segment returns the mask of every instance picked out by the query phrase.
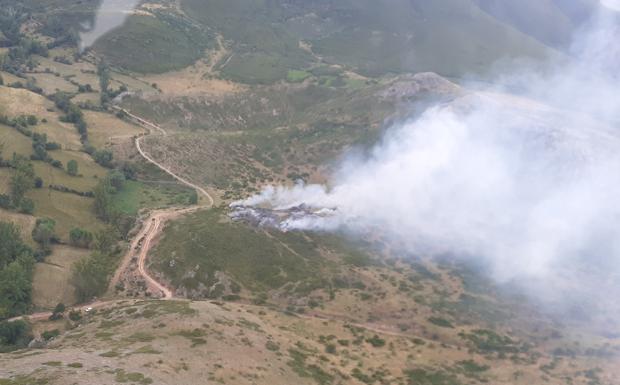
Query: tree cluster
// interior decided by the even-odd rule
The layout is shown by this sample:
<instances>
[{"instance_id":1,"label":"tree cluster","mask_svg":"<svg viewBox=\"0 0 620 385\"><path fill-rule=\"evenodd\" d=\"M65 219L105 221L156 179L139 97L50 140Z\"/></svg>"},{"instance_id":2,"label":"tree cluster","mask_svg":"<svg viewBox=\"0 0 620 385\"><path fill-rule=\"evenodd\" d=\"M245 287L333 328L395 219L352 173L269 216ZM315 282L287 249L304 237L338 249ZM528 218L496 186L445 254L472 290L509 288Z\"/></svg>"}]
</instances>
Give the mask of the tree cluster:
<instances>
[{"instance_id":1,"label":"tree cluster","mask_svg":"<svg viewBox=\"0 0 620 385\"><path fill-rule=\"evenodd\" d=\"M30 307L31 301L31 292L32 276L35 262L33 250L22 242L20 231L16 225L6 222L0 222L0 320L8 318L25 313Z\"/></svg>"}]
</instances>

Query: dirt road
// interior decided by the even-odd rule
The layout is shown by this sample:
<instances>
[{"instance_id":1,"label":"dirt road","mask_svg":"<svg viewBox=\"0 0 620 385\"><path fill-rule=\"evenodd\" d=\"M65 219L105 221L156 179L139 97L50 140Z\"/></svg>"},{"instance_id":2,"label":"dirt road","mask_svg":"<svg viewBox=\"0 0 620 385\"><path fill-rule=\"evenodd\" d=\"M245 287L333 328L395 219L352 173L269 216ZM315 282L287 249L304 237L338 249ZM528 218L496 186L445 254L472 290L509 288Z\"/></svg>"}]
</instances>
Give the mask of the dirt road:
<instances>
[{"instance_id":1,"label":"dirt road","mask_svg":"<svg viewBox=\"0 0 620 385\"><path fill-rule=\"evenodd\" d=\"M148 130L148 134L137 136L134 141L135 146L140 155L148 162L154 165L181 183L196 190L199 196L206 199L206 203L187 208L171 208L152 212L144 222L141 230L134 238L128 251L110 283L110 287L114 288L138 251L137 259L138 271L143 278L151 292L155 294L160 293L163 298L169 299L173 297L172 291L156 280L147 270L146 263L153 239L160 233L165 222L175 217L201 209L213 206L214 201L211 195L203 188L178 175L152 158L142 147L142 141L145 137L153 135L155 130L161 135L167 135L166 131L161 127L118 107L113 108L120 111Z\"/></svg>"}]
</instances>

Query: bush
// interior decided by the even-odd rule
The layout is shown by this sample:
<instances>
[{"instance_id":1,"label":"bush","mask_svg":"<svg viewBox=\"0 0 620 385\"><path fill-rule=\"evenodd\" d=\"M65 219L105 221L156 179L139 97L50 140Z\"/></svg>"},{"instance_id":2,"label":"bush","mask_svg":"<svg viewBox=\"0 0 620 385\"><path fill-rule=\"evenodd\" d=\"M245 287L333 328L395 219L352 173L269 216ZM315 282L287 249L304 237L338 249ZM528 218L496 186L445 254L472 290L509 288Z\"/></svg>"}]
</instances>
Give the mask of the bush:
<instances>
[{"instance_id":1,"label":"bush","mask_svg":"<svg viewBox=\"0 0 620 385\"><path fill-rule=\"evenodd\" d=\"M48 341L60 335L60 331L57 329L53 329L55 330L48 331L44 331L41 335L41 336L44 340Z\"/></svg>"},{"instance_id":2,"label":"bush","mask_svg":"<svg viewBox=\"0 0 620 385\"><path fill-rule=\"evenodd\" d=\"M427 320L431 323L437 326L447 328L454 328L454 327L451 322L443 318L439 317L431 317Z\"/></svg>"},{"instance_id":3,"label":"bush","mask_svg":"<svg viewBox=\"0 0 620 385\"><path fill-rule=\"evenodd\" d=\"M35 206L33 200L28 198L23 198L20 203L19 208L19 212L23 214L25 214L32 215L34 211Z\"/></svg>"},{"instance_id":4,"label":"bush","mask_svg":"<svg viewBox=\"0 0 620 385\"><path fill-rule=\"evenodd\" d=\"M70 160L67 164L67 172L69 175L76 176L78 173L78 165L77 161L73 160Z\"/></svg>"},{"instance_id":5,"label":"bush","mask_svg":"<svg viewBox=\"0 0 620 385\"><path fill-rule=\"evenodd\" d=\"M96 150L92 155L94 160L99 164L104 167L108 167L108 168L112 167L113 154L110 151L106 150Z\"/></svg>"},{"instance_id":6,"label":"bush","mask_svg":"<svg viewBox=\"0 0 620 385\"><path fill-rule=\"evenodd\" d=\"M270 340L268 340L265 346L267 350L274 351L278 351L280 348L280 346L276 343Z\"/></svg>"},{"instance_id":7,"label":"bush","mask_svg":"<svg viewBox=\"0 0 620 385\"><path fill-rule=\"evenodd\" d=\"M47 253L51 251L50 247L52 243L58 240L55 234L55 220L48 218L40 218L42 219L37 219L36 224L32 232L32 236L33 240L39 244L41 249Z\"/></svg>"},{"instance_id":8,"label":"bush","mask_svg":"<svg viewBox=\"0 0 620 385\"><path fill-rule=\"evenodd\" d=\"M79 228L73 228L70 232L69 236L70 240L70 244L77 247L89 248L94 238L92 233L86 230Z\"/></svg>"},{"instance_id":9,"label":"bush","mask_svg":"<svg viewBox=\"0 0 620 385\"><path fill-rule=\"evenodd\" d=\"M11 197L9 195L5 194L0 194L0 208L7 210L13 208L11 201Z\"/></svg>"},{"instance_id":10,"label":"bush","mask_svg":"<svg viewBox=\"0 0 620 385\"><path fill-rule=\"evenodd\" d=\"M76 322L82 319L82 315L80 311L74 309L70 311L68 316L70 320Z\"/></svg>"},{"instance_id":11,"label":"bush","mask_svg":"<svg viewBox=\"0 0 620 385\"><path fill-rule=\"evenodd\" d=\"M373 347L381 347L385 346L385 340L381 339L378 335L374 335L373 337L366 339L366 342L370 343Z\"/></svg>"},{"instance_id":12,"label":"bush","mask_svg":"<svg viewBox=\"0 0 620 385\"><path fill-rule=\"evenodd\" d=\"M30 330L28 325L25 321L20 320L11 322L7 321L0 322L0 352L14 350L26 347L31 339Z\"/></svg>"}]
</instances>

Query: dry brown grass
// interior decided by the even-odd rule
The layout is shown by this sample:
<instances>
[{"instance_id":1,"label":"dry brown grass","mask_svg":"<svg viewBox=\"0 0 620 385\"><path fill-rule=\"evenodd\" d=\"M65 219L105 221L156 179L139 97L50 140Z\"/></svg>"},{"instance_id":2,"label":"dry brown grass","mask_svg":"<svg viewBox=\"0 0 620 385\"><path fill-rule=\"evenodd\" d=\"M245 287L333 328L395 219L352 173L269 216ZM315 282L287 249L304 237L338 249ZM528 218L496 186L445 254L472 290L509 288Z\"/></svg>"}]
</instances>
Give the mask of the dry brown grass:
<instances>
[{"instance_id":1,"label":"dry brown grass","mask_svg":"<svg viewBox=\"0 0 620 385\"><path fill-rule=\"evenodd\" d=\"M0 193L5 194L9 193L10 187L10 183L11 173L10 169L6 168L0 168Z\"/></svg>"},{"instance_id":2,"label":"dry brown grass","mask_svg":"<svg viewBox=\"0 0 620 385\"><path fill-rule=\"evenodd\" d=\"M534 363L516 363L508 359L491 359L468 351L464 345L450 346L427 340L424 345L415 343L412 336L394 336L362 328L353 331L344 321L292 316L271 309L236 303L216 304L208 302L146 301L123 301L98 310L98 314L89 316L82 327L70 331L51 344L52 348L35 355L0 355L0 376L31 373L37 368L39 375L48 376L50 385L63 384L70 378L73 384L112 384L118 369L128 373L141 373L155 383L168 384L212 383L271 385L349 384L360 385L364 383L350 375L357 369L368 375L378 371L384 383L405 384L403 370L431 366L458 371L457 362L470 359L479 364L488 365L490 369L482 374L486 383L525 385L542 383L541 377L546 376L544 382L553 385L565 384L565 376L572 377L574 385L585 385L590 380L578 372L591 368L595 364L581 357L562 359L552 375L547 375L539 368L547 359ZM605 370L607 383L617 383L620 374L614 359L597 359L595 365ZM308 368L313 366L331 376L331 381L321 382L312 371L308 377L300 377L294 368ZM64 328L60 322L41 322L33 328L38 331ZM385 341L385 346L374 347L366 341L375 334ZM298 351L305 358L295 366L289 348ZM80 362L84 366L78 369L66 367L70 362ZM61 366L51 367L42 364L51 361L61 361ZM459 384L483 382L461 377ZM327 344L335 345L335 351L326 352ZM355 337L361 337L360 343L354 343Z\"/></svg>"},{"instance_id":3,"label":"dry brown grass","mask_svg":"<svg viewBox=\"0 0 620 385\"><path fill-rule=\"evenodd\" d=\"M88 124L89 139L92 145L98 148L102 148L106 146L110 143L110 137L125 136L130 136L137 135L145 131L141 127L135 126L117 118L113 115L101 112L85 111L84 113L85 119Z\"/></svg>"},{"instance_id":4,"label":"dry brown grass","mask_svg":"<svg viewBox=\"0 0 620 385\"><path fill-rule=\"evenodd\" d=\"M58 91L67 92L77 92L77 87L61 77L46 73L42 73L40 74L30 74L30 76L36 79L36 84L43 89L45 94L49 95L53 94Z\"/></svg>"},{"instance_id":5,"label":"dry brown grass","mask_svg":"<svg viewBox=\"0 0 620 385\"><path fill-rule=\"evenodd\" d=\"M1 209L0 210L0 221L11 222L18 226L21 231L22 240L31 246L35 245L32 239L31 234L35 224L36 218L32 216L17 213Z\"/></svg>"},{"instance_id":6,"label":"dry brown grass","mask_svg":"<svg viewBox=\"0 0 620 385\"><path fill-rule=\"evenodd\" d=\"M71 270L73 263L88 255L90 251L83 249L79 249L61 245L55 245L51 255L47 257L45 263L40 263L36 264L33 280L33 303L37 308L48 309L53 308L57 303L61 302L67 305L75 303L75 298L74 287L70 284Z\"/></svg>"},{"instance_id":7,"label":"dry brown grass","mask_svg":"<svg viewBox=\"0 0 620 385\"><path fill-rule=\"evenodd\" d=\"M14 128L0 124L0 146L3 146L2 151L3 152L2 156L6 159L12 156L13 152L29 156L32 152L32 145L31 139L21 134Z\"/></svg>"},{"instance_id":8,"label":"dry brown grass","mask_svg":"<svg viewBox=\"0 0 620 385\"><path fill-rule=\"evenodd\" d=\"M61 77L67 76L71 76L73 80L81 84L90 84L94 91L99 91L99 81L97 75L93 72L96 70L95 66L87 62L80 62L69 65L53 61L54 60L48 58L38 57L39 65L36 70L39 71L44 71L48 68L51 72L60 74Z\"/></svg>"},{"instance_id":9,"label":"dry brown grass","mask_svg":"<svg viewBox=\"0 0 620 385\"><path fill-rule=\"evenodd\" d=\"M19 81L23 81L23 79L21 79L14 75L6 72L0 71L0 77L1 75L3 79L5 84L8 84ZM0 54L1 56L1 52Z\"/></svg>"},{"instance_id":10,"label":"dry brown grass","mask_svg":"<svg viewBox=\"0 0 620 385\"><path fill-rule=\"evenodd\" d=\"M53 103L42 96L24 89L17 89L6 87L0 87L0 114L5 114L11 117L31 114L36 116L39 120L46 119L47 123L40 122L37 126L33 127L36 132L47 133L48 140L62 144L63 148L75 149L79 149L81 145L77 131L72 125L60 122L58 112L55 111L51 112L47 109L54 109Z\"/></svg>"}]
</instances>

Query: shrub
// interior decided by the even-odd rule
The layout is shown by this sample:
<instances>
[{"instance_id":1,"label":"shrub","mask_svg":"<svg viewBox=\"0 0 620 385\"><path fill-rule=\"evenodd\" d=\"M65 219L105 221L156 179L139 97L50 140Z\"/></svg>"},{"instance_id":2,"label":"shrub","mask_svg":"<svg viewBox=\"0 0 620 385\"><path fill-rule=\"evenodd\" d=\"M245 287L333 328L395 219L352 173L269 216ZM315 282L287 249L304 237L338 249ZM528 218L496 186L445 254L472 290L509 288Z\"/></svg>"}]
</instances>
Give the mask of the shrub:
<instances>
[{"instance_id":1,"label":"shrub","mask_svg":"<svg viewBox=\"0 0 620 385\"><path fill-rule=\"evenodd\" d=\"M268 340L265 345L266 349L270 350L271 351L278 351L280 348L280 346L276 343L270 340Z\"/></svg>"},{"instance_id":2,"label":"shrub","mask_svg":"<svg viewBox=\"0 0 620 385\"><path fill-rule=\"evenodd\" d=\"M67 172L69 175L76 176L78 173L78 165L77 161L73 160L70 160L67 164Z\"/></svg>"},{"instance_id":3,"label":"shrub","mask_svg":"<svg viewBox=\"0 0 620 385\"><path fill-rule=\"evenodd\" d=\"M454 328L454 327L451 322L443 318L439 317L431 317L427 320L431 323L437 326L447 328Z\"/></svg>"},{"instance_id":4,"label":"shrub","mask_svg":"<svg viewBox=\"0 0 620 385\"><path fill-rule=\"evenodd\" d=\"M380 338L378 335L374 335L373 337L366 339L366 342L370 343L373 347L381 347L385 346L385 340Z\"/></svg>"},{"instance_id":5,"label":"shrub","mask_svg":"<svg viewBox=\"0 0 620 385\"><path fill-rule=\"evenodd\" d=\"M30 330L28 325L25 321L20 320L12 322L4 321L0 322L0 351L7 351L25 347L31 339Z\"/></svg>"},{"instance_id":6,"label":"shrub","mask_svg":"<svg viewBox=\"0 0 620 385\"><path fill-rule=\"evenodd\" d=\"M92 233L86 230L79 228L73 228L70 232L69 236L70 240L70 244L77 247L88 248L91 244L94 238Z\"/></svg>"},{"instance_id":7,"label":"shrub","mask_svg":"<svg viewBox=\"0 0 620 385\"><path fill-rule=\"evenodd\" d=\"M41 336L44 340L48 341L60 335L60 331L58 329L54 329L54 330L42 332Z\"/></svg>"},{"instance_id":8,"label":"shrub","mask_svg":"<svg viewBox=\"0 0 620 385\"><path fill-rule=\"evenodd\" d=\"M76 322L82 319L82 316L81 311L73 309L69 312L68 316L70 320Z\"/></svg>"}]
</instances>

